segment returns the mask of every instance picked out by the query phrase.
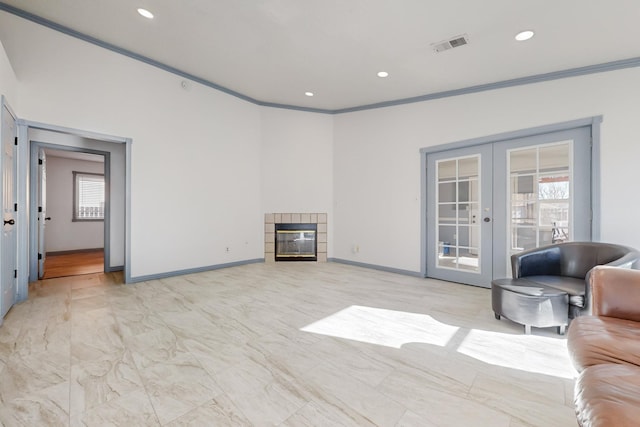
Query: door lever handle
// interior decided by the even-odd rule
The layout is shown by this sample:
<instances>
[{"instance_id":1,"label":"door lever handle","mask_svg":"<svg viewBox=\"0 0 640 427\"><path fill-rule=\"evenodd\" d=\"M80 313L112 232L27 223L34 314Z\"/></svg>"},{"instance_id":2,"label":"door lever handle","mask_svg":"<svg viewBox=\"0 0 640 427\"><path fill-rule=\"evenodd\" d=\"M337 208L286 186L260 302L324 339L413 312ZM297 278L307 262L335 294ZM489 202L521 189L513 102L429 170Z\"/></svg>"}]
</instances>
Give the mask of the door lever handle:
<instances>
[{"instance_id":1,"label":"door lever handle","mask_svg":"<svg viewBox=\"0 0 640 427\"><path fill-rule=\"evenodd\" d=\"M9 225L13 225L15 224L15 220L13 219L9 220L4 220L4 225L11 224Z\"/></svg>"},{"instance_id":2,"label":"door lever handle","mask_svg":"<svg viewBox=\"0 0 640 427\"><path fill-rule=\"evenodd\" d=\"M45 217L45 220L50 220L53 218L49 217Z\"/></svg>"}]
</instances>

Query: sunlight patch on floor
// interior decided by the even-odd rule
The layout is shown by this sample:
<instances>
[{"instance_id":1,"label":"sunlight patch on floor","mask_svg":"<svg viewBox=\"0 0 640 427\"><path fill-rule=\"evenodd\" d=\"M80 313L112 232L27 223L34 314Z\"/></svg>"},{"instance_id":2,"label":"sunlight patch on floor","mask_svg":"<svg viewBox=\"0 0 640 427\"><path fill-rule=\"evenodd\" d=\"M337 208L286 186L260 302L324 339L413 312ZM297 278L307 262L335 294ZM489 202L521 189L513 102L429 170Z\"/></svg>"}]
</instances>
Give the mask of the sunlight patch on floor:
<instances>
[{"instance_id":1,"label":"sunlight patch on floor","mask_svg":"<svg viewBox=\"0 0 640 427\"><path fill-rule=\"evenodd\" d=\"M576 377L576 372L572 366L567 349L566 339L561 339L530 335L518 335L478 330L470 330L458 348L458 352L486 363L524 371L572 379Z\"/></svg>"},{"instance_id":2,"label":"sunlight patch on floor","mask_svg":"<svg viewBox=\"0 0 640 427\"><path fill-rule=\"evenodd\" d=\"M354 305L302 328L301 331L329 336L400 349L404 344L421 343L445 347L461 328L440 322L429 315ZM529 335L521 335L472 329L467 331L456 351L484 363L512 369L564 378L573 379L577 374L570 361L567 349L566 339Z\"/></svg>"},{"instance_id":3,"label":"sunlight patch on floor","mask_svg":"<svg viewBox=\"0 0 640 427\"><path fill-rule=\"evenodd\" d=\"M415 343L423 343L441 346L445 346L460 328L439 322L428 315L354 305L302 328L302 331L325 335L395 348L401 348L404 344Z\"/></svg>"}]
</instances>

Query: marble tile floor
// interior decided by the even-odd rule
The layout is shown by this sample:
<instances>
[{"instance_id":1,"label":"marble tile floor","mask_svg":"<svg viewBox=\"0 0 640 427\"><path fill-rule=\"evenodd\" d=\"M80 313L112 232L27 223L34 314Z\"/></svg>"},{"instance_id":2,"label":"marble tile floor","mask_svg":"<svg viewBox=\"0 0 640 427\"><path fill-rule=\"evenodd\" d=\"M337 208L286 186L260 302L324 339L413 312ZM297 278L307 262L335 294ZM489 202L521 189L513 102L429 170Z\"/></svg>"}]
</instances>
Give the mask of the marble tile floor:
<instances>
[{"instance_id":1,"label":"marble tile floor","mask_svg":"<svg viewBox=\"0 0 640 427\"><path fill-rule=\"evenodd\" d=\"M550 330L534 329L532 336L523 336L521 327L506 320L496 321L490 308L490 290L331 263L280 263L249 265L123 286L119 274L100 274L45 280L31 285L29 300L13 307L0 327L0 422L5 426L480 426L503 427L548 426L576 426L572 400L574 376L566 351L566 340Z\"/></svg>"}]
</instances>

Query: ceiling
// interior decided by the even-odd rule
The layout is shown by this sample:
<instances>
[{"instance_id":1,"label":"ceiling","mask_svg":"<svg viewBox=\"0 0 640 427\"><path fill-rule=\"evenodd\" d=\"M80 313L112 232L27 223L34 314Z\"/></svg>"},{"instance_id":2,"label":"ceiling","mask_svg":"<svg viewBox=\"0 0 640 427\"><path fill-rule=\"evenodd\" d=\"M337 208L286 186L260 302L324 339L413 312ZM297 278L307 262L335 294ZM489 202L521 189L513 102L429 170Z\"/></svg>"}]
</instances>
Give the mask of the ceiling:
<instances>
[{"instance_id":1,"label":"ceiling","mask_svg":"<svg viewBox=\"0 0 640 427\"><path fill-rule=\"evenodd\" d=\"M104 156L102 155L92 154L83 152L67 150L45 149L44 151L47 157L53 157L69 159L95 162L104 163Z\"/></svg>"},{"instance_id":2,"label":"ceiling","mask_svg":"<svg viewBox=\"0 0 640 427\"><path fill-rule=\"evenodd\" d=\"M334 111L403 99L632 58L640 57L640 0L327 0L55 0L3 0L0 4L9 5L108 43L146 57L260 102ZM431 45L462 34L468 34L470 44L439 53L434 52ZM527 42L516 42L514 35L525 28L535 30L535 36ZM0 32L3 44L17 43L20 35ZM156 16L151 21L135 12L139 6L149 10ZM376 77L379 71L389 72L388 78ZM304 96L308 90L316 96Z\"/></svg>"}]
</instances>

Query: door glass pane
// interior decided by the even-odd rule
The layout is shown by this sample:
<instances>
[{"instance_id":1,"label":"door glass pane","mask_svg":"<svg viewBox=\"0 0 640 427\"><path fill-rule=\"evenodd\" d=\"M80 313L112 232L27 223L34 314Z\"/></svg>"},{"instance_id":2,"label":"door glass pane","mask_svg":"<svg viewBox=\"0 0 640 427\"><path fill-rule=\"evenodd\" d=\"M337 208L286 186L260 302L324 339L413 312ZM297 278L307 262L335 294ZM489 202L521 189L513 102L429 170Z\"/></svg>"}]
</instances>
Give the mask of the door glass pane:
<instances>
[{"instance_id":1,"label":"door glass pane","mask_svg":"<svg viewBox=\"0 0 640 427\"><path fill-rule=\"evenodd\" d=\"M473 158L463 158L458 160L459 168L459 179L465 179L474 178L478 176L479 163L475 157Z\"/></svg>"},{"instance_id":2,"label":"door glass pane","mask_svg":"<svg viewBox=\"0 0 640 427\"><path fill-rule=\"evenodd\" d=\"M440 203L456 203L456 182L442 182L438 184L438 192L440 199Z\"/></svg>"},{"instance_id":3,"label":"door glass pane","mask_svg":"<svg viewBox=\"0 0 640 427\"><path fill-rule=\"evenodd\" d=\"M510 247L508 257L518 252L549 244L570 240L572 227L571 218L572 213L571 182L572 170L571 157L572 141L558 143L512 150L508 151L509 171L509 189L510 223L508 227Z\"/></svg>"},{"instance_id":4,"label":"door glass pane","mask_svg":"<svg viewBox=\"0 0 640 427\"><path fill-rule=\"evenodd\" d=\"M455 180L456 176L456 160L448 160L446 161L439 161L437 169L438 169L438 177L437 175L438 182L445 181Z\"/></svg>"},{"instance_id":5,"label":"door glass pane","mask_svg":"<svg viewBox=\"0 0 640 427\"><path fill-rule=\"evenodd\" d=\"M480 180L479 176L480 164L480 156L475 156L455 158L437 162L437 180L438 184L437 205L437 233L438 255L437 266L441 267L470 272L480 272L479 253L480 237L480 226L478 221L480 201Z\"/></svg>"}]
</instances>

